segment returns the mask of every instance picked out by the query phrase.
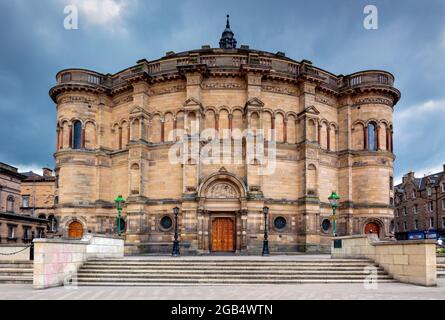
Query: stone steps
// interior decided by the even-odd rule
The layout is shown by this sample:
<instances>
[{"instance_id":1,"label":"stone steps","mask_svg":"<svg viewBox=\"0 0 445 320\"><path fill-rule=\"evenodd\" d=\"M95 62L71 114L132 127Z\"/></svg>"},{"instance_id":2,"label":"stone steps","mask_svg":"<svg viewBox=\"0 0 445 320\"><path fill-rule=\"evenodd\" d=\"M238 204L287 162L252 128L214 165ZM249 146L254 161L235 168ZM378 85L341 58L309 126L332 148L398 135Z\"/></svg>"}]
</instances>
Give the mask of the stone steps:
<instances>
[{"instance_id":1,"label":"stone steps","mask_svg":"<svg viewBox=\"0 0 445 320\"><path fill-rule=\"evenodd\" d=\"M437 266L437 274L438 278L445 278L445 263L439 263L438 261Z\"/></svg>"},{"instance_id":2,"label":"stone steps","mask_svg":"<svg viewBox=\"0 0 445 320\"><path fill-rule=\"evenodd\" d=\"M33 280L33 262L29 261L0 261L0 284L32 284Z\"/></svg>"},{"instance_id":3,"label":"stone steps","mask_svg":"<svg viewBox=\"0 0 445 320\"><path fill-rule=\"evenodd\" d=\"M265 260L244 258L240 259L214 259L210 258L178 259L167 258L163 259L142 259L133 258L101 260L90 260L80 269L74 282L81 286L152 286L159 285L163 286L186 285L219 285L260 284L287 284L310 283L362 283L370 277L368 268L375 268L376 272L375 282L394 282L392 278L370 260L362 259L343 259L333 260L329 259Z\"/></svg>"}]
</instances>

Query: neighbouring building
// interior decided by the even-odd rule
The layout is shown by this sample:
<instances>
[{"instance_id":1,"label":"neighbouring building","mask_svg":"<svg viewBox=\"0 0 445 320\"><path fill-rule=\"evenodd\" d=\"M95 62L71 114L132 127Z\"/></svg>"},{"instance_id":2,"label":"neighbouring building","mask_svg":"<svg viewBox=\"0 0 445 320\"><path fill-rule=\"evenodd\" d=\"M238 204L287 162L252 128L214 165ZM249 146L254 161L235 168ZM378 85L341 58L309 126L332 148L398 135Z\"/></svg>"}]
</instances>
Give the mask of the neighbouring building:
<instances>
[{"instance_id":1,"label":"neighbouring building","mask_svg":"<svg viewBox=\"0 0 445 320\"><path fill-rule=\"evenodd\" d=\"M126 201L122 214L122 229L128 254L170 252L175 223L173 208L179 207L178 227L182 254L206 254L214 252L233 252L239 254L256 254L261 252L264 230L263 206L270 207L268 218L269 242L272 252L321 251L329 250L332 231L332 209L327 198L335 189L341 197L337 217L338 235L376 233L382 238L390 237L394 210L392 185L393 177L393 111L401 93L395 88L393 75L387 71L369 70L347 75L336 75L315 66L308 60L294 61L282 52L272 53L251 49L245 45L238 47L228 21L218 48L203 45L201 49L178 53L170 52L155 61L139 60L137 64L115 74L105 74L83 69L65 69L56 75L57 82L49 94L57 106L56 195L59 199L55 209L61 233L67 237L77 238L87 231L114 235L117 230L117 213L113 199L122 194ZM214 143L224 143L219 150L228 161L204 162L201 152ZM246 146L256 134L257 150L264 150L267 160L252 156ZM194 147L200 157L190 157L181 162L171 161L171 155L186 155ZM250 130L244 138L235 137L234 132ZM236 148L241 148L241 161L234 161ZM271 175L264 174L273 161L276 167ZM204 132L219 132L217 136L205 136Z\"/></svg>"},{"instance_id":2,"label":"neighbouring building","mask_svg":"<svg viewBox=\"0 0 445 320\"><path fill-rule=\"evenodd\" d=\"M414 172L410 172L403 177L403 182L395 187L395 234L398 239L403 240L410 239L435 238L445 235L445 166L444 164L443 171L420 178L416 178Z\"/></svg>"},{"instance_id":3,"label":"neighbouring building","mask_svg":"<svg viewBox=\"0 0 445 320\"><path fill-rule=\"evenodd\" d=\"M19 173L17 168L0 162L0 244L26 243L31 242L33 238L45 236L47 225L47 220L38 218L37 216L21 212L21 183L28 177Z\"/></svg>"},{"instance_id":4,"label":"neighbouring building","mask_svg":"<svg viewBox=\"0 0 445 320\"><path fill-rule=\"evenodd\" d=\"M32 172L21 173L27 177L21 182L21 213L28 216L37 217L48 221L47 233L57 233L57 220L54 215L55 213L54 209L57 202L57 197L55 197L55 177L52 170L48 168L43 168L43 176Z\"/></svg>"}]
</instances>

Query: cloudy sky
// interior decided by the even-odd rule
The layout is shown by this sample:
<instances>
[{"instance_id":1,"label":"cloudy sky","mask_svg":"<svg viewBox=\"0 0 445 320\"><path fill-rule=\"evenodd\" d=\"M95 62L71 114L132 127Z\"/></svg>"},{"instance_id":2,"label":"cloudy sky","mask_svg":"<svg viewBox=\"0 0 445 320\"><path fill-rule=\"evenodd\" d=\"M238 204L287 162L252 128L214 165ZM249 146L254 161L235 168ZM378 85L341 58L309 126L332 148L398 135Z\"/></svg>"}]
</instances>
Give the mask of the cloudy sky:
<instances>
[{"instance_id":1,"label":"cloudy sky","mask_svg":"<svg viewBox=\"0 0 445 320\"><path fill-rule=\"evenodd\" d=\"M21 171L30 170L37 172L44 166L54 167L53 153L55 146L55 106L48 96L48 91L55 82L55 74L61 69L75 67L91 69L106 73L114 73L134 64L141 58L156 59L168 51L180 52L209 44L216 47L225 24L225 14L230 13L232 26L239 44L247 44L254 48L273 52L280 51L297 60L309 59L317 66L338 74L347 74L366 69L385 69L396 75L396 86L402 91L402 98L395 110L395 144L397 181L406 171L413 170L419 175L441 170L445 155L445 0L376 0L372 1L350 0L301 1L291 0L260 1L256 0L183 0L179 1L145 0L0 0L0 161L18 166ZM376 5L379 11L378 30L368 30L363 27L364 7L369 4ZM64 7L75 4L79 11L78 30L65 30L64 25Z\"/></svg>"}]
</instances>

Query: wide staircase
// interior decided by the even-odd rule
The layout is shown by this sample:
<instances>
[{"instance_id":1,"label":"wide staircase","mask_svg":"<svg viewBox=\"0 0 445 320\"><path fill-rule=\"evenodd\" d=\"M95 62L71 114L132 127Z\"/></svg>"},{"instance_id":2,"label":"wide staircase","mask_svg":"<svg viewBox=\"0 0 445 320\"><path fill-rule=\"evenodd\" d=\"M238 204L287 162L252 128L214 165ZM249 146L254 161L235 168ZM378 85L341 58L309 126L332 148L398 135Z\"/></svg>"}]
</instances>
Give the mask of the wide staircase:
<instances>
[{"instance_id":1,"label":"wide staircase","mask_svg":"<svg viewBox=\"0 0 445 320\"><path fill-rule=\"evenodd\" d=\"M32 284L33 280L33 261L0 261L0 284Z\"/></svg>"},{"instance_id":2,"label":"wide staircase","mask_svg":"<svg viewBox=\"0 0 445 320\"><path fill-rule=\"evenodd\" d=\"M370 272L376 273L376 282L393 282L394 280L382 269L369 260L361 259L350 259L336 260L326 259L284 260L216 259L208 258L188 260L166 258L160 259L126 258L122 259L94 260L89 261L79 270L76 281L79 286L135 286L210 285L266 284L330 283L362 283L370 278Z\"/></svg>"}]
</instances>

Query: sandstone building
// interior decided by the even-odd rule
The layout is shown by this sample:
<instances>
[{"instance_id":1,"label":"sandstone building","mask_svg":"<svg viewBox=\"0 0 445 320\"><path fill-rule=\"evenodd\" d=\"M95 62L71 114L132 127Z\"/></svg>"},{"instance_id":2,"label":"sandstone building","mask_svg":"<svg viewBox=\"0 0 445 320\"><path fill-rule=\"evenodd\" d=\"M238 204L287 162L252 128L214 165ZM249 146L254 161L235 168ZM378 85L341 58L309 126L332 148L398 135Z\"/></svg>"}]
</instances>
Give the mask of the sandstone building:
<instances>
[{"instance_id":1,"label":"sandstone building","mask_svg":"<svg viewBox=\"0 0 445 320\"><path fill-rule=\"evenodd\" d=\"M395 187L395 234L397 238L402 240L409 239L424 238L426 233L427 237L445 236L445 164L443 171L420 178L416 178L414 172L410 172L403 177L403 182Z\"/></svg>"},{"instance_id":2,"label":"sandstone building","mask_svg":"<svg viewBox=\"0 0 445 320\"><path fill-rule=\"evenodd\" d=\"M40 237L44 237L47 229L47 220L38 217L30 213L25 213L21 211L21 205L22 201L21 194L21 182L28 178L26 175L19 173L17 168L11 166L0 162L0 244L6 244L27 243L31 242L33 238Z\"/></svg>"},{"instance_id":3,"label":"sandstone building","mask_svg":"<svg viewBox=\"0 0 445 320\"><path fill-rule=\"evenodd\" d=\"M123 215L124 235L127 253L170 252L174 227L173 207L179 206L180 210L178 226L182 253L197 254L226 251L242 254L260 253L264 230L263 206L268 206L269 243L273 252L320 251L329 248L332 231L332 210L327 199L334 189L341 197L341 205L338 211L338 234L345 235L375 232L381 237L389 236L394 207L392 203L393 191L390 187L393 176L393 110L401 95L394 85L394 76L388 72L375 70L358 72L350 75L336 75L316 67L308 60L296 61L289 58L282 52L272 53L251 49L243 45L238 48L228 22L218 48L205 47L181 53L168 52L164 57L153 61L141 60L135 65L115 74L104 74L84 69L66 69L57 74L57 83L49 92L57 107L57 149L55 153L58 204L55 208L60 230L65 236L78 237L88 231L96 233L116 233L117 214L113 201L120 194L126 199ZM221 147L221 153L232 160L235 148L241 146L243 160L207 163L200 158L191 157L180 163L170 162L169 153L179 142L187 151L194 146L200 151L214 141L229 144L228 148ZM269 176L260 172L271 163L250 156L246 150L246 139L235 139L229 132L248 129L266 139L259 146L268 156L276 152L274 173ZM210 128L220 132L218 136L204 137L199 134Z\"/></svg>"},{"instance_id":4,"label":"sandstone building","mask_svg":"<svg viewBox=\"0 0 445 320\"><path fill-rule=\"evenodd\" d=\"M53 233L57 232L57 221L54 215L54 209L57 199L54 195L55 193L55 177L52 170L48 168L43 168L43 176L32 172L21 173L27 177L23 180L22 180L20 189L21 197L21 214L40 218L48 221L48 225L47 230L49 233Z\"/></svg>"}]
</instances>

